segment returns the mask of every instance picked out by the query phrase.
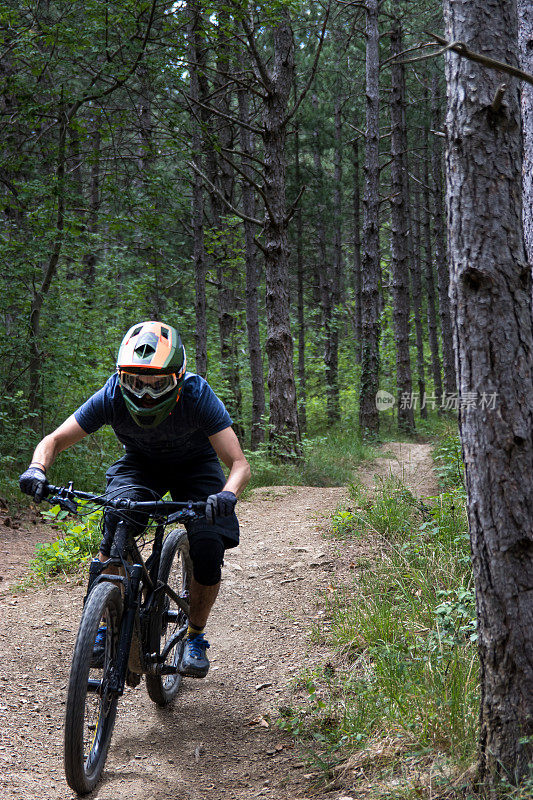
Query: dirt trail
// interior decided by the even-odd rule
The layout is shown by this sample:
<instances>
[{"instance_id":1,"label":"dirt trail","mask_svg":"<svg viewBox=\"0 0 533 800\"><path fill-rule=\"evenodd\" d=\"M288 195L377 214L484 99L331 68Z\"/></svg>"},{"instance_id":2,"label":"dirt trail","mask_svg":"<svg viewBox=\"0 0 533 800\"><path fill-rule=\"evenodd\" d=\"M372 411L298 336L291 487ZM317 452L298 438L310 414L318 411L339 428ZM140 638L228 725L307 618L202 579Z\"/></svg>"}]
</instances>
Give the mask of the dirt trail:
<instances>
[{"instance_id":1,"label":"dirt trail","mask_svg":"<svg viewBox=\"0 0 533 800\"><path fill-rule=\"evenodd\" d=\"M214 800L268 798L279 800L320 796L297 748L268 721L290 699L292 678L303 668L329 659L329 651L311 642L308 631L321 614L321 593L346 570L335 547L322 536L329 514L348 496L344 488L274 487L256 490L251 500L238 503L243 538L240 546L227 554L221 595L209 624L211 670L205 681L186 680L175 705L161 711L150 702L143 685L128 690L121 703L103 781L90 798L101 800ZM73 796L64 782L62 763L62 725L68 669L80 614L84 586L58 582L46 588L13 595L8 584L21 563L12 557L12 570L0 587L0 797L4 800L68 800ZM399 474L417 495L436 493L429 445L397 443L384 447L384 457L360 470L359 477L368 486L376 475ZM33 525L25 532L30 542L41 540ZM1 533L0 542L8 552L10 539ZM346 794L338 790L327 795L334 800Z\"/></svg>"}]
</instances>

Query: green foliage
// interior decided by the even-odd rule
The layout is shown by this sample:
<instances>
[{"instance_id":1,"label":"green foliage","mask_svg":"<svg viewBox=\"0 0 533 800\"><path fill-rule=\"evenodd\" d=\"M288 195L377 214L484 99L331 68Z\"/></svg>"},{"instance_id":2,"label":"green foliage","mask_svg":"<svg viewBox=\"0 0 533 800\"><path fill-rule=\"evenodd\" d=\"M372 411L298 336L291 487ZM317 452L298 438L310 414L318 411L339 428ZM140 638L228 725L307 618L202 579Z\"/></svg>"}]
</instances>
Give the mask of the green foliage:
<instances>
[{"instance_id":1,"label":"green foliage","mask_svg":"<svg viewBox=\"0 0 533 800\"><path fill-rule=\"evenodd\" d=\"M462 459L461 445L458 433L455 431L451 431L444 436L440 437L434 449L434 457L436 464L436 470L441 482L444 487L453 487L457 489L464 489L464 465Z\"/></svg>"},{"instance_id":2,"label":"green foliage","mask_svg":"<svg viewBox=\"0 0 533 800\"><path fill-rule=\"evenodd\" d=\"M332 532L336 537L360 536L366 533L375 532L387 538L402 539L409 534L413 522L421 505L399 479L394 477L380 478L376 476L376 486L371 497L359 484L352 484L350 488L352 502L349 508L336 510L332 518Z\"/></svg>"},{"instance_id":3,"label":"green foliage","mask_svg":"<svg viewBox=\"0 0 533 800\"><path fill-rule=\"evenodd\" d=\"M44 581L57 574L73 571L84 561L97 552L101 539L102 510L91 511L86 507L81 518L73 520L57 505L42 514L46 519L52 521L57 528L63 532L63 536L48 544L40 544L36 546L35 556L30 563L32 573L38 579Z\"/></svg>"},{"instance_id":4,"label":"green foliage","mask_svg":"<svg viewBox=\"0 0 533 800\"><path fill-rule=\"evenodd\" d=\"M330 486L344 485L352 479L355 469L362 459L370 457L373 450L363 442L355 430L352 435L347 437L346 432L339 427L328 431L326 435L304 438L302 458L295 462L288 462L277 459L276 454L272 453L268 444L263 445L255 451L247 451L246 455L250 463L252 475L249 488L264 486L287 485Z\"/></svg>"},{"instance_id":5,"label":"green foliage","mask_svg":"<svg viewBox=\"0 0 533 800\"><path fill-rule=\"evenodd\" d=\"M324 597L325 611L323 622L314 629L314 638L335 647L337 670L328 665L300 675L299 685L309 697L301 706L285 710L278 724L310 744L318 762L328 766L371 743L393 738L404 753L418 753L425 748L445 754L454 761L469 760L475 753L479 696L475 612L465 508L460 490L454 489L421 503L396 478L381 482L374 493L353 485L350 507L338 509L332 517L332 534L341 541L381 541L381 561L372 560L370 568L361 560L357 588L330 588Z\"/></svg>"}]
</instances>

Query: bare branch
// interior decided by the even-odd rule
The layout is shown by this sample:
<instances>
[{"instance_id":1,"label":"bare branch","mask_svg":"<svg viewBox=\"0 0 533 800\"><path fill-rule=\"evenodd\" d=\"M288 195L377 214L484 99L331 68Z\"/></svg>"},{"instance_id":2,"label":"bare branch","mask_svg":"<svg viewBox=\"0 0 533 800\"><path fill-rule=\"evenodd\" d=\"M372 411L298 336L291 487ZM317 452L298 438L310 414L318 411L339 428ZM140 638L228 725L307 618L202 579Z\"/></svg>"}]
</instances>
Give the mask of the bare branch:
<instances>
[{"instance_id":1,"label":"bare branch","mask_svg":"<svg viewBox=\"0 0 533 800\"><path fill-rule=\"evenodd\" d=\"M226 163L230 165L232 169L240 175L257 191L264 201L267 212L271 218L273 215L271 211L263 188L248 174L237 164L225 154L225 150L228 152L225 148L222 148L219 153Z\"/></svg>"},{"instance_id":2,"label":"bare branch","mask_svg":"<svg viewBox=\"0 0 533 800\"><path fill-rule=\"evenodd\" d=\"M437 42L443 46L443 49L434 55L450 50L461 56L490 68L506 73L525 81L533 85L533 75L511 65L478 53L469 49L465 43L460 41L450 42L438 35L430 31L423 31Z\"/></svg>"},{"instance_id":3,"label":"bare branch","mask_svg":"<svg viewBox=\"0 0 533 800\"><path fill-rule=\"evenodd\" d=\"M239 210L235 208L219 190L209 179L202 170L200 170L193 162L187 161L187 165L197 173L205 182L210 189L217 194L217 195L223 202L230 211L244 221L249 222L260 227L263 227L264 223L257 219L248 216L244 214Z\"/></svg>"},{"instance_id":4,"label":"bare branch","mask_svg":"<svg viewBox=\"0 0 533 800\"><path fill-rule=\"evenodd\" d=\"M306 189L306 185L302 185L298 194L295 200L292 204L285 218L286 225L288 224L294 215L297 209L300 200L304 193Z\"/></svg>"},{"instance_id":5,"label":"bare branch","mask_svg":"<svg viewBox=\"0 0 533 800\"><path fill-rule=\"evenodd\" d=\"M257 49L254 34L253 23L251 26L247 19L243 16L241 23L247 38L249 52L257 69L257 77L259 78L267 93L271 93L272 89L272 79Z\"/></svg>"},{"instance_id":6,"label":"bare branch","mask_svg":"<svg viewBox=\"0 0 533 800\"><path fill-rule=\"evenodd\" d=\"M260 136L263 133L261 129L244 123L235 116L224 113L214 106L204 103L198 99L193 99L181 89L180 93L187 101L190 108L192 103L193 104L202 108L207 111L228 121L246 128L255 134Z\"/></svg>"}]
</instances>

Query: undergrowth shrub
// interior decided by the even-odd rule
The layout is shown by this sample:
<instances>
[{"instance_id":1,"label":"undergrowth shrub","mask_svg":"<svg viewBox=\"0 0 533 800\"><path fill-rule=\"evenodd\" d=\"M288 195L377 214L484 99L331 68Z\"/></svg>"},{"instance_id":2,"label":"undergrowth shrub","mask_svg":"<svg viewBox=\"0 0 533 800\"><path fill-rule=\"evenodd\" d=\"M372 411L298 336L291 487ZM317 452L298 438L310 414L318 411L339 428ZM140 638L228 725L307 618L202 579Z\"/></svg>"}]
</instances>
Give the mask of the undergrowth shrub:
<instances>
[{"instance_id":1,"label":"undergrowth shrub","mask_svg":"<svg viewBox=\"0 0 533 800\"><path fill-rule=\"evenodd\" d=\"M372 451L356 432L347 437L345 431L338 428L328 430L327 435L319 435L302 440L302 458L294 462L287 462L277 459L275 453L271 453L268 444L264 444L254 451L246 451L246 455L251 467L251 478L248 489L263 486L287 485L330 486L344 485L352 480L354 471L362 459L371 457Z\"/></svg>"},{"instance_id":2,"label":"undergrowth shrub","mask_svg":"<svg viewBox=\"0 0 533 800\"><path fill-rule=\"evenodd\" d=\"M55 541L50 543L37 545L35 556L30 562L30 567L33 574L37 579L45 581L55 575L75 570L86 559L96 554L101 540L101 530L102 510L92 511L80 501L80 510L84 516L73 519L57 505L47 511L43 512L43 516L54 524L63 534Z\"/></svg>"}]
</instances>

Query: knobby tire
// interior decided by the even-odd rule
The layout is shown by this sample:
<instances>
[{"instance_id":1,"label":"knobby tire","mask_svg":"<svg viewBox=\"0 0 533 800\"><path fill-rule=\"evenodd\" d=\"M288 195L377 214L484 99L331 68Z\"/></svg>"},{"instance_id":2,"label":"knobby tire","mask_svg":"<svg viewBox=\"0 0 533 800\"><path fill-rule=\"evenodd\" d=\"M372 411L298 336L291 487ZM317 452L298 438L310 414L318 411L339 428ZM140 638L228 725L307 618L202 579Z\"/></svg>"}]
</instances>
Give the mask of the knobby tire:
<instances>
[{"instance_id":1,"label":"knobby tire","mask_svg":"<svg viewBox=\"0 0 533 800\"><path fill-rule=\"evenodd\" d=\"M187 596L190 584L190 562L187 535L184 530L171 530L165 539L163 546L158 576L160 582L168 584L179 596ZM165 594L161 599L158 611L153 617L150 632L150 647L155 652L159 645L161 651L174 633L184 627L188 622L186 614ZM146 675L146 687L151 700L162 707L169 704L175 697L180 687L182 679L180 674L172 675ZM181 658L186 632L170 652L165 663L171 666L177 666ZM177 619L169 621L168 612L177 612Z\"/></svg>"},{"instance_id":2,"label":"knobby tire","mask_svg":"<svg viewBox=\"0 0 533 800\"><path fill-rule=\"evenodd\" d=\"M64 739L64 763L67 782L72 789L79 794L86 794L95 787L103 771L115 722L118 698L107 691L107 683L116 658L122 608L121 590L111 582L103 582L94 586L85 604L75 645L67 694ZM91 664L95 639L102 620L106 623L107 629L104 660L101 668L94 668ZM97 692L89 690L88 678L101 681L100 688Z\"/></svg>"}]
</instances>

